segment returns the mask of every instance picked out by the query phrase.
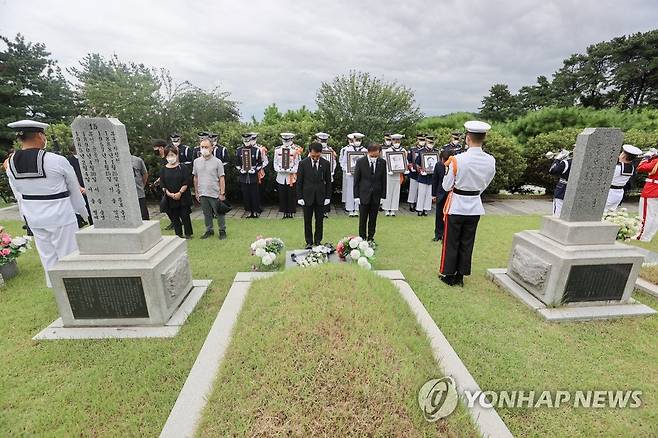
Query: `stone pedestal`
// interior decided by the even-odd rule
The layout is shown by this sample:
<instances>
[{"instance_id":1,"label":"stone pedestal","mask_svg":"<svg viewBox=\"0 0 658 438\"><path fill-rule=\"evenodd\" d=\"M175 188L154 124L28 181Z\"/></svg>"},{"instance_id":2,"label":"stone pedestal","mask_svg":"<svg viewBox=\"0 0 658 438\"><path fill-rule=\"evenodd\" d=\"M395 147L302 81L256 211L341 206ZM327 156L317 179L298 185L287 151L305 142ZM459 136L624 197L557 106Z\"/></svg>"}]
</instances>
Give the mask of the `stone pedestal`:
<instances>
[{"instance_id":1,"label":"stone pedestal","mask_svg":"<svg viewBox=\"0 0 658 438\"><path fill-rule=\"evenodd\" d=\"M110 233L92 229L80 231L77 235L80 251L63 258L49 273L64 327L101 326L164 325L192 288L192 277L186 251L186 241L177 237L160 235L159 222L149 221L134 229L115 229ZM157 233L157 240L153 240L155 229Z\"/></svg>"}]
</instances>

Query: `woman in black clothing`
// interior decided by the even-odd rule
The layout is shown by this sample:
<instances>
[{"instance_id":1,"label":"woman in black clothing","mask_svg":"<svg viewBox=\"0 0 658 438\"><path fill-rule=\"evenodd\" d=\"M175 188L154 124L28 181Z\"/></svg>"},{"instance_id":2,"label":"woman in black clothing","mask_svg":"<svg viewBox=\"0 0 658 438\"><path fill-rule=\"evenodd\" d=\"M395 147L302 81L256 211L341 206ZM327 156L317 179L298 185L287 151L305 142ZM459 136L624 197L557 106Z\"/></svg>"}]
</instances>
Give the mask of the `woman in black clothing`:
<instances>
[{"instance_id":1,"label":"woman in black clothing","mask_svg":"<svg viewBox=\"0 0 658 438\"><path fill-rule=\"evenodd\" d=\"M170 146L165 149L165 157L168 163L160 169L160 183L163 189L164 197L163 203L167 213L172 223L177 236L182 237L184 229L184 239L191 239L193 232L190 216L192 203L193 203L189 188L191 184L191 175L188 167L179 163L178 149L174 146Z\"/></svg>"}]
</instances>

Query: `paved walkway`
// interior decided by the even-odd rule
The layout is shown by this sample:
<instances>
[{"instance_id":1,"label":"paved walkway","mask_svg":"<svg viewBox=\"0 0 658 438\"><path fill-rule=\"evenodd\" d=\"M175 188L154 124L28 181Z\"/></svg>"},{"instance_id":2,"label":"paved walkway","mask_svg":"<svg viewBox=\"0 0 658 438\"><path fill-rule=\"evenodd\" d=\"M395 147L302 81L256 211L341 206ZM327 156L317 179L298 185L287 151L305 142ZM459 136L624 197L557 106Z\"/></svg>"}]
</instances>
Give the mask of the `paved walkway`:
<instances>
[{"instance_id":1,"label":"paved walkway","mask_svg":"<svg viewBox=\"0 0 658 438\"><path fill-rule=\"evenodd\" d=\"M486 214L495 215L546 215L552 213L552 200L544 198L542 199L504 199L486 200L484 202ZM5 220L20 220L17 206L14 205L0 209L0 221ZM278 219L282 218L282 214L278 212L278 206L266 206L260 218ZM240 218L249 215L239 206L228 213L226 217L233 218ZM346 216L346 212L342 208L342 204L337 205L333 204L330 215L335 217ZM159 219L164 215L159 212L158 204L148 205L152 219ZM636 200L632 202L624 202L622 206L633 212L638 212L638 204ZM415 213L409 211L407 204L401 204L401 209L398 213L399 216L415 215ZM192 215L192 219L202 219L203 215L199 207L194 207Z\"/></svg>"}]
</instances>

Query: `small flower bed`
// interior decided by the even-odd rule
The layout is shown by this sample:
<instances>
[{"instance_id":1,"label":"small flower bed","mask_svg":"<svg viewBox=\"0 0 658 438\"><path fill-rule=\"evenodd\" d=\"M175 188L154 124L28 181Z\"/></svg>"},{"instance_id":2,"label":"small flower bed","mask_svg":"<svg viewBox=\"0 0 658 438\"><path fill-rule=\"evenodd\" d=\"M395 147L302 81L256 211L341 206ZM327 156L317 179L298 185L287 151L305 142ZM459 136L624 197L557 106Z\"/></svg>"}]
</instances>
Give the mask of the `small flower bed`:
<instances>
[{"instance_id":1,"label":"small flower bed","mask_svg":"<svg viewBox=\"0 0 658 438\"><path fill-rule=\"evenodd\" d=\"M617 234L617 240L629 240L638 234L641 223L641 218L629 214L626 208L620 208L613 211L611 210L604 212L603 220L618 225L620 228Z\"/></svg>"},{"instance_id":2,"label":"small flower bed","mask_svg":"<svg viewBox=\"0 0 658 438\"><path fill-rule=\"evenodd\" d=\"M341 260L348 262L355 262L362 267L369 270L373 267L371 264L374 259L376 247L374 243L370 243L357 236L351 236L343 238L339 241L336 247L336 250Z\"/></svg>"},{"instance_id":3,"label":"small flower bed","mask_svg":"<svg viewBox=\"0 0 658 438\"><path fill-rule=\"evenodd\" d=\"M3 230L5 229L0 226L0 266L3 266L14 261L23 253L24 253L31 248L31 236L13 237Z\"/></svg>"},{"instance_id":4,"label":"small flower bed","mask_svg":"<svg viewBox=\"0 0 658 438\"><path fill-rule=\"evenodd\" d=\"M253 265L251 269L261 271L275 270L279 265L281 257L279 257L285 246L283 241L279 238L274 237L264 238L262 236L258 236L256 240L250 245L252 256L258 257L258 263Z\"/></svg>"}]
</instances>

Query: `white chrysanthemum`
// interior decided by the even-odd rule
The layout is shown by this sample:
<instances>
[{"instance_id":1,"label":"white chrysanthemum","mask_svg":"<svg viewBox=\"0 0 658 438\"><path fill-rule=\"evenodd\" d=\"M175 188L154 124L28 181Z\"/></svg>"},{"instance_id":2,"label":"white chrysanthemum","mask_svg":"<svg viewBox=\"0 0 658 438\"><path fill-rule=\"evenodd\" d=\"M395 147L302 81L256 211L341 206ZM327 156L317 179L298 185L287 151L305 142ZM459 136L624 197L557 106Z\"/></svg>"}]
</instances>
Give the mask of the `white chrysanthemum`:
<instances>
[{"instance_id":1,"label":"white chrysanthemum","mask_svg":"<svg viewBox=\"0 0 658 438\"><path fill-rule=\"evenodd\" d=\"M264 239L260 239L255 242L256 248L265 248L267 244L267 241Z\"/></svg>"},{"instance_id":2,"label":"white chrysanthemum","mask_svg":"<svg viewBox=\"0 0 658 438\"><path fill-rule=\"evenodd\" d=\"M360 251L356 249L355 249L350 252L350 257L354 260L358 260L361 255Z\"/></svg>"},{"instance_id":3,"label":"white chrysanthemum","mask_svg":"<svg viewBox=\"0 0 658 438\"><path fill-rule=\"evenodd\" d=\"M251 244L250 247L252 251L255 251L257 247L255 242Z\"/></svg>"},{"instance_id":4,"label":"white chrysanthemum","mask_svg":"<svg viewBox=\"0 0 658 438\"><path fill-rule=\"evenodd\" d=\"M277 254L273 252L268 252L267 254L269 255L272 260L272 261L276 260Z\"/></svg>"},{"instance_id":5,"label":"white chrysanthemum","mask_svg":"<svg viewBox=\"0 0 658 438\"><path fill-rule=\"evenodd\" d=\"M359 243L356 238L354 238L350 240L349 244L350 248L354 249L358 247Z\"/></svg>"},{"instance_id":6,"label":"white chrysanthemum","mask_svg":"<svg viewBox=\"0 0 658 438\"><path fill-rule=\"evenodd\" d=\"M268 266L272 264L273 263L273 259L271 258L269 254L266 253L261 259L262 264L266 266Z\"/></svg>"},{"instance_id":7,"label":"white chrysanthemum","mask_svg":"<svg viewBox=\"0 0 658 438\"><path fill-rule=\"evenodd\" d=\"M371 270L372 268L372 266L368 261L365 267L366 269Z\"/></svg>"},{"instance_id":8,"label":"white chrysanthemum","mask_svg":"<svg viewBox=\"0 0 658 438\"><path fill-rule=\"evenodd\" d=\"M22 247L18 249L19 252L24 253L28 250L27 249L26 247Z\"/></svg>"},{"instance_id":9,"label":"white chrysanthemum","mask_svg":"<svg viewBox=\"0 0 658 438\"><path fill-rule=\"evenodd\" d=\"M357 262L358 265L365 268L368 263L368 261L366 257L360 257Z\"/></svg>"},{"instance_id":10,"label":"white chrysanthemum","mask_svg":"<svg viewBox=\"0 0 658 438\"><path fill-rule=\"evenodd\" d=\"M364 240L362 237L358 236L355 238L359 244L360 243Z\"/></svg>"},{"instance_id":11,"label":"white chrysanthemum","mask_svg":"<svg viewBox=\"0 0 658 438\"><path fill-rule=\"evenodd\" d=\"M254 254L258 257L262 258L267 253L265 250L265 249L258 247L257 249L256 247Z\"/></svg>"},{"instance_id":12,"label":"white chrysanthemum","mask_svg":"<svg viewBox=\"0 0 658 438\"><path fill-rule=\"evenodd\" d=\"M372 258L374 255L374 249L370 247L369 247L365 249L364 254L367 258Z\"/></svg>"},{"instance_id":13,"label":"white chrysanthemum","mask_svg":"<svg viewBox=\"0 0 658 438\"><path fill-rule=\"evenodd\" d=\"M359 249L363 251L370 247L370 246L367 241L363 241L359 243Z\"/></svg>"}]
</instances>

